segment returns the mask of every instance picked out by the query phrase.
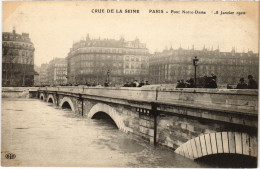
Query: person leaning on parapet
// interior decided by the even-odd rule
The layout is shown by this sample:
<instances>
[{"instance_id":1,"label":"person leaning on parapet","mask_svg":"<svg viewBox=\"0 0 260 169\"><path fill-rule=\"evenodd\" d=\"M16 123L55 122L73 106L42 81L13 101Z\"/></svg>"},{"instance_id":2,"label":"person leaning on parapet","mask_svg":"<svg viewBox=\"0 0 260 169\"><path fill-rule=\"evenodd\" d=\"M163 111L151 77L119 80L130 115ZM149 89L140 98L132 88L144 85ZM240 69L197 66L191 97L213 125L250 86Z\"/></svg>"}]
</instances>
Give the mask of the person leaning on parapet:
<instances>
[{"instance_id":1,"label":"person leaning on parapet","mask_svg":"<svg viewBox=\"0 0 260 169\"><path fill-rule=\"evenodd\" d=\"M150 85L148 81L146 79L145 85Z\"/></svg>"},{"instance_id":2,"label":"person leaning on parapet","mask_svg":"<svg viewBox=\"0 0 260 169\"><path fill-rule=\"evenodd\" d=\"M176 88L180 88L180 80L178 80L177 83Z\"/></svg>"},{"instance_id":3,"label":"person leaning on parapet","mask_svg":"<svg viewBox=\"0 0 260 169\"><path fill-rule=\"evenodd\" d=\"M257 83L254 79L252 75L248 75L248 89L258 89L258 87Z\"/></svg>"},{"instance_id":4,"label":"person leaning on parapet","mask_svg":"<svg viewBox=\"0 0 260 169\"><path fill-rule=\"evenodd\" d=\"M122 86L125 87L129 87L130 85L128 81Z\"/></svg>"},{"instance_id":5,"label":"person leaning on parapet","mask_svg":"<svg viewBox=\"0 0 260 169\"><path fill-rule=\"evenodd\" d=\"M109 87L108 81L106 80L104 84L105 87Z\"/></svg>"},{"instance_id":6,"label":"person leaning on parapet","mask_svg":"<svg viewBox=\"0 0 260 169\"><path fill-rule=\"evenodd\" d=\"M185 88L186 86L183 79L180 81L178 80L176 88Z\"/></svg>"},{"instance_id":7,"label":"person leaning on parapet","mask_svg":"<svg viewBox=\"0 0 260 169\"><path fill-rule=\"evenodd\" d=\"M132 87L138 87L139 85L138 81L136 79L133 84L135 85Z\"/></svg>"},{"instance_id":8,"label":"person leaning on parapet","mask_svg":"<svg viewBox=\"0 0 260 169\"><path fill-rule=\"evenodd\" d=\"M217 76L212 73L211 75L211 79L210 77L208 88L217 88L217 81L216 83Z\"/></svg>"},{"instance_id":9,"label":"person leaning on parapet","mask_svg":"<svg viewBox=\"0 0 260 169\"><path fill-rule=\"evenodd\" d=\"M143 79L138 86L139 87L141 87L145 85L144 80Z\"/></svg>"},{"instance_id":10,"label":"person leaning on parapet","mask_svg":"<svg viewBox=\"0 0 260 169\"><path fill-rule=\"evenodd\" d=\"M205 74L204 73L203 80L203 88L208 88L209 86L210 81L210 77L209 77Z\"/></svg>"},{"instance_id":11,"label":"person leaning on parapet","mask_svg":"<svg viewBox=\"0 0 260 169\"><path fill-rule=\"evenodd\" d=\"M186 82L186 87L189 88L194 88L194 86L195 88L194 81L191 77L189 81L188 79Z\"/></svg>"},{"instance_id":12,"label":"person leaning on parapet","mask_svg":"<svg viewBox=\"0 0 260 169\"><path fill-rule=\"evenodd\" d=\"M236 89L247 89L248 87L246 83L244 82L244 78L240 78L240 82L237 84Z\"/></svg>"}]
</instances>

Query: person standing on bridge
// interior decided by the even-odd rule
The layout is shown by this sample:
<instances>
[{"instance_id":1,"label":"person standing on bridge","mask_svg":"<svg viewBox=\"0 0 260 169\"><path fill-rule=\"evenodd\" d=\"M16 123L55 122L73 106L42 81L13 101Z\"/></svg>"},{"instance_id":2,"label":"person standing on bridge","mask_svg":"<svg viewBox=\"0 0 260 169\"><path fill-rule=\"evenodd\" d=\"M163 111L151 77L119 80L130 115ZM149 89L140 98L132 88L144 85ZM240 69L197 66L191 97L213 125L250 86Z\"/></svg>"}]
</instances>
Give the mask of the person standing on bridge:
<instances>
[{"instance_id":1,"label":"person standing on bridge","mask_svg":"<svg viewBox=\"0 0 260 169\"><path fill-rule=\"evenodd\" d=\"M142 80L140 84L139 83L138 87L141 87L145 85L144 80Z\"/></svg>"},{"instance_id":2,"label":"person standing on bridge","mask_svg":"<svg viewBox=\"0 0 260 169\"><path fill-rule=\"evenodd\" d=\"M186 86L184 82L184 79L183 79L180 81L178 80L176 88L185 88Z\"/></svg>"},{"instance_id":3,"label":"person standing on bridge","mask_svg":"<svg viewBox=\"0 0 260 169\"><path fill-rule=\"evenodd\" d=\"M109 87L108 80L106 80L104 84L105 87Z\"/></svg>"},{"instance_id":4,"label":"person standing on bridge","mask_svg":"<svg viewBox=\"0 0 260 169\"><path fill-rule=\"evenodd\" d=\"M139 85L138 81L136 79L133 84L135 85L132 87L138 87Z\"/></svg>"},{"instance_id":5,"label":"person standing on bridge","mask_svg":"<svg viewBox=\"0 0 260 169\"><path fill-rule=\"evenodd\" d=\"M248 75L248 89L258 89L258 87L257 83L254 79L252 75Z\"/></svg>"},{"instance_id":6,"label":"person standing on bridge","mask_svg":"<svg viewBox=\"0 0 260 169\"><path fill-rule=\"evenodd\" d=\"M244 78L240 78L240 82L237 84L236 89L247 89L248 86L247 85L244 81Z\"/></svg>"},{"instance_id":7,"label":"person standing on bridge","mask_svg":"<svg viewBox=\"0 0 260 169\"><path fill-rule=\"evenodd\" d=\"M151 84L147 81L149 80L146 80L145 85L149 85Z\"/></svg>"}]
</instances>

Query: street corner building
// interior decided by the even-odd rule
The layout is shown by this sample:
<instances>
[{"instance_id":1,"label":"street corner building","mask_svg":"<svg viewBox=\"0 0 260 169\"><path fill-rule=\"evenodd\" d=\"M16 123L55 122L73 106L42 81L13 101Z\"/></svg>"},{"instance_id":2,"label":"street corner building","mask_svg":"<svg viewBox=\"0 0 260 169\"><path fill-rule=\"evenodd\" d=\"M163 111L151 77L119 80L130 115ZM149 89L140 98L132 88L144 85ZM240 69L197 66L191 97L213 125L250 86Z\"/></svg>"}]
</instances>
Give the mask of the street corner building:
<instances>
[{"instance_id":1,"label":"street corner building","mask_svg":"<svg viewBox=\"0 0 260 169\"><path fill-rule=\"evenodd\" d=\"M146 48L146 44L140 42L137 38L133 41L125 41L124 37L118 40L112 39L90 39L89 35L87 35L86 39L83 39L78 42L74 43L67 57L68 69L68 83L84 84L87 82L93 82L102 84L111 76L110 82L114 84L122 84L123 82L135 80L143 80L147 78L149 73L149 58L148 49Z\"/></svg>"},{"instance_id":2,"label":"street corner building","mask_svg":"<svg viewBox=\"0 0 260 169\"><path fill-rule=\"evenodd\" d=\"M3 32L2 35L2 85L3 87L7 87L12 86L12 87L23 86L33 86L34 84L34 77L35 73L34 68L34 53L35 49L33 43L32 43L28 33L17 34L14 28L13 32Z\"/></svg>"}]
</instances>

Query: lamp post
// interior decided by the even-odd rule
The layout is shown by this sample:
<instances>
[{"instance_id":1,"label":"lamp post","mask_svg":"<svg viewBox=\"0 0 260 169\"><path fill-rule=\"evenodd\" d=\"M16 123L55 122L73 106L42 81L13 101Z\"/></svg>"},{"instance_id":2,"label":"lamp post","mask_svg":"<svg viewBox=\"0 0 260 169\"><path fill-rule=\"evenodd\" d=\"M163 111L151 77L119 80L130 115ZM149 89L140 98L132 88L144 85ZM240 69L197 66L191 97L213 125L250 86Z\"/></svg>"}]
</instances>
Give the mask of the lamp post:
<instances>
[{"instance_id":1,"label":"lamp post","mask_svg":"<svg viewBox=\"0 0 260 169\"><path fill-rule=\"evenodd\" d=\"M109 82L110 70L108 70L107 73L107 81L109 85Z\"/></svg>"},{"instance_id":2,"label":"lamp post","mask_svg":"<svg viewBox=\"0 0 260 169\"><path fill-rule=\"evenodd\" d=\"M199 58L198 60L196 55L193 60L193 64L195 69L195 78L194 76L195 80L194 78L195 86L196 88L196 68L198 65Z\"/></svg>"}]
</instances>

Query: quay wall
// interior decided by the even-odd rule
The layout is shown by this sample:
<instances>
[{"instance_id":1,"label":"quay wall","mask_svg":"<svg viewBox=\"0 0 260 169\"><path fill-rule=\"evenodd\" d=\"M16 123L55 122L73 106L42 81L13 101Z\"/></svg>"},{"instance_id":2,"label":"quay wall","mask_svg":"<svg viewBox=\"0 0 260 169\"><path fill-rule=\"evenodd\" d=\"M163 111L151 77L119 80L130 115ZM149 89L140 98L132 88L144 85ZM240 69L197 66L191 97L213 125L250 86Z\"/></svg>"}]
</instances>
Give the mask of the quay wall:
<instances>
[{"instance_id":1,"label":"quay wall","mask_svg":"<svg viewBox=\"0 0 260 169\"><path fill-rule=\"evenodd\" d=\"M34 98L32 97L37 98L37 95L38 87L2 87L1 90L2 90L1 95L2 93L2 98Z\"/></svg>"}]
</instances>

